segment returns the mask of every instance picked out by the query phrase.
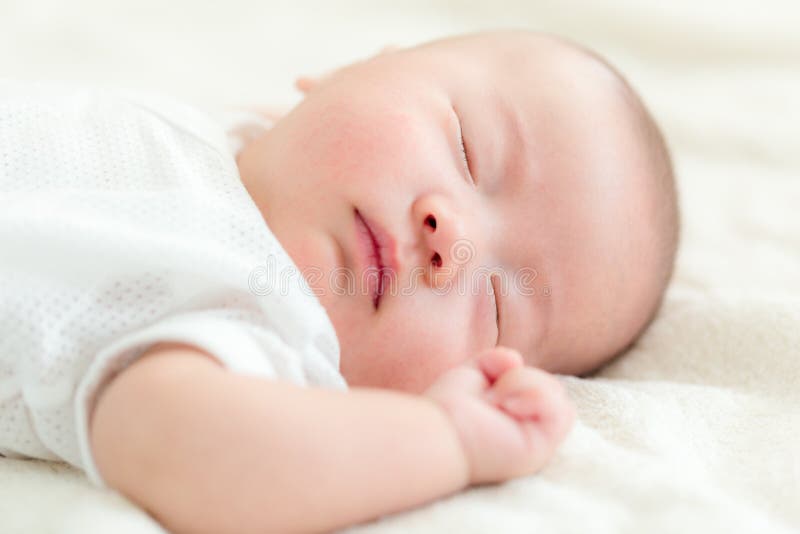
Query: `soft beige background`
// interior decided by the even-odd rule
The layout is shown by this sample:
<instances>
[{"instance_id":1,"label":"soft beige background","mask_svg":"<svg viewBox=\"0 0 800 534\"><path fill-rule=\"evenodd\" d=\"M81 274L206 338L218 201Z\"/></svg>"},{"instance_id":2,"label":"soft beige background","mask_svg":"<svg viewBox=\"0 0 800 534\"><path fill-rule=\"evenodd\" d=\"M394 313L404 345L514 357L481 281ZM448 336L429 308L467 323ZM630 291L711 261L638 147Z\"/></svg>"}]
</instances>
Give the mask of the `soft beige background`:
<instances>
[{"instance_id":1,"label":"soft beige background","mask_svg":"<svg viewBox=\"0 0 800 534\"><path fill-rule=\"evenodd\" d=\"M540 29L572 37L611 59L639 89L662 125L674 152L684 212L684 231L676 278L661 318L637 348L594 380L567 379L582 419L558 459L539 476L494 488L475 490L412 513L391 518L358 532L622 532L670 532L687 527L695 531L786 532L800 530L800 359L800 43L800 4L796 0L643 2L631 0L579 1L337 1L325 2L142 0L0 0L0 75L15 78L68 80L157 90L206 107L242 105L292 105L298 98L291 86L295 75L320 72L374 53L387 44L406 45L454 33L501 27ZM88 488L77 471L37 462L0 461L0 532L157 532L157 528L123 499Z\"/></svg>"}]
</instances>

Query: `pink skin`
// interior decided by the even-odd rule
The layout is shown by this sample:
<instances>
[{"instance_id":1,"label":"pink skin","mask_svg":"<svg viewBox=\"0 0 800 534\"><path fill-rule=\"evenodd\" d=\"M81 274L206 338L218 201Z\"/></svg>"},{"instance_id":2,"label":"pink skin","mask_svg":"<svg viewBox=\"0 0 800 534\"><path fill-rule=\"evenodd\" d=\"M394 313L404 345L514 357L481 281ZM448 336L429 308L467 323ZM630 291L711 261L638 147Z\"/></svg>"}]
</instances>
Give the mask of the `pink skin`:
<instances>
[{"instance_id":1,"label":"pink skin","mask_svg":"<svg viewBox=\"0 0 800 534\"><path fill-rule=\"evenodd\" d=\"M238 159L242 180L272 230L300 269L318 268L324 276L308 280L332 320L341 346L341 371L351 386L374 386L421 393L448 369L467 363L497 344L519 350L526 362L551 372L581 374L630 341L653 297L651 244L642 230L653 202L638 178L648 171L641 145L623 118L629 113L616 80L596 62L549 38L510 32L456 38L384 54L337 71L316 84L306 80L307 97L268 132L245 147ZM395 278L395 290L387 286L375 309L375 288L361 286L362 270L368 265L388 267ZM370 260L369 241L359 239L356 208L378 234L385 232L390 238ZM343 268L355 273L356 290L343 295L329 288L330 273ZM493 296L485 269L496 269L504 290ZM468 247L468 261L459 260L450 253L457 244ZM442 289L460 277L467 281L466 291ZM459 133L464 139L469 166L463 160ZM520 272L536 276L520 286Z\"/></svg>"}]
</instances>

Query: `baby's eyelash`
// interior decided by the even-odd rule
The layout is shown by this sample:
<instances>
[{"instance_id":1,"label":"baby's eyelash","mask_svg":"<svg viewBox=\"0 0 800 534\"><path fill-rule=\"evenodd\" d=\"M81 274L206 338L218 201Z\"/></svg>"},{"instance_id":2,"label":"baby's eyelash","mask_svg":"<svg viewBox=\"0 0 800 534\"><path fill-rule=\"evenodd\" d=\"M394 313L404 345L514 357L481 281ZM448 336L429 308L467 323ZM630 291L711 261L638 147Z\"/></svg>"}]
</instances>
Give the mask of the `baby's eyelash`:
<instances>
[{"instance_id":1,"label":"baby's eyelash","mask_svg":"<svg viewBox=\"0 0 800 534\"><path fill-rule=\"evenodd\" d=\"M463 135L460 135L460 146L462 154L462 158L466 168L469 170L469 162L466 151L465 144L463 139Z\"/></svg>"},{"instance_id":2,"label":"baby's eyelash","mask_svg":"<svg viewBox=\"0 0 800 534\"><path fill-rule=\"evenodd\" d=\"M498 295L496 286L494 282L494 277L490 277L491 285L494 299L495 303L496 315L496 325L498 334L497 339L496 345L499 345L500 341L500 307Z\"/></svg>"},{"instance_id":3,"label":"baby's eyelash","mask_svg":"<svg viewBox=\"0 0 800 534\"><path fill-rule=\"evenodd\" d=\"M463 136L463 133L461 129L459 129L460 139L460 146L462 154L462 158L464 163L466 172L473 184L477 185L476 184L475 180L471 171L465 143Z\"/></svg>"},{"instance_id":4,"label":"baby's eyelash","mask_svg":"<svg viewBox=\"0 0 800 534\"><path fill-rule=\"evenodd\" d=\"M473 185L477 185L476 181L472 173L466 145L463 134L463 130L461 120L458 114L455 110L455 108L453 108L457 121L458 127L458 131L460 147L462 155L462 161L464 165L465 170L469 178Z\"/></svg>"}]
</instances>

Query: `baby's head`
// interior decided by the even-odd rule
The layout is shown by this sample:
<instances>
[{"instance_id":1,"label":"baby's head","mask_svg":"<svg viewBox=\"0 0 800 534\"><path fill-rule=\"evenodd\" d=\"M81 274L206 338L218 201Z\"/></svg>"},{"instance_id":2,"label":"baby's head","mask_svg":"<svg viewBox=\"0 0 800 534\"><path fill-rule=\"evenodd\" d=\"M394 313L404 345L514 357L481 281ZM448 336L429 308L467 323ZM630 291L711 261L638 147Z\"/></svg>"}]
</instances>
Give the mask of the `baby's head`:
<instances>
[{"instance_id":1,"label":"baby's head","mask_svg":"<svg viewBox=\"0 0 800 534\"><path fill-rule=\"evenodd\" d=\"M635 340L655 315L672 271L679 229L676 194L668 149L645 107L621 76L596 55L555 37L517 31L488 33L448 39L380 55L336 71L313 86L302 102L262 137L247 146L238 158L243 180L270 227L304 274L332 320L341 346L341 371L351 386L368 385L420 392L446 369L471 360L497 343L520 351L528 363L556 373L586 374L621 352ZM364 275L371 264L385 275L381 286L375 272ZM374 236L380 256L370 258Z\"/></svg>"}]
</instances>

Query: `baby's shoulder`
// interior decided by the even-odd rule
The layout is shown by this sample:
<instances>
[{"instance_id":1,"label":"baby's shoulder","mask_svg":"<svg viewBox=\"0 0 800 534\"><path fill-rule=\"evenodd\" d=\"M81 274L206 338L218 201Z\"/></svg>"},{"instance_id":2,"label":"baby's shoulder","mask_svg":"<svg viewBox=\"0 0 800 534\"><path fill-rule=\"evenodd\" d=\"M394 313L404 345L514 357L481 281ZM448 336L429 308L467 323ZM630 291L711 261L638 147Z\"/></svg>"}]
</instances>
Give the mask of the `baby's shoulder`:
<instances>
[{"instance_id":1,"label":"baby's shoulder","mask_svg":"<svg viewBox=\"0 0 800 534\"><path fill-rule=\"evenodd\" d=\"M228 153L227 140L224 130L212 114L197 105L164 93L149 90L85 84L72 82L38 81L0 79L0 124L7 133L11 130L17 135L41 137L47 132L46 138L54 141L57 134L68 132L73 143L89 141L101 146L124 136L129 146L139 142L151 146L168 142L175 137L183 137L188 144L197 143L224 154Z\"/></svg>"},{"instance_id":2,"label":"baby's shoulder","mask_svg":"<svg viewBox=\"0 0 800 534\"><path fill-rule=\"evenodd\" d=\"M163 93L142 90L119 89L112 91L113 96L123 102L137 112L150 116L152 120L161 122L202 143L209 145L221 153L228 154L228 148L226 134L224 126L213 113L198 105Z\"/></svg>"}]
</instances>

